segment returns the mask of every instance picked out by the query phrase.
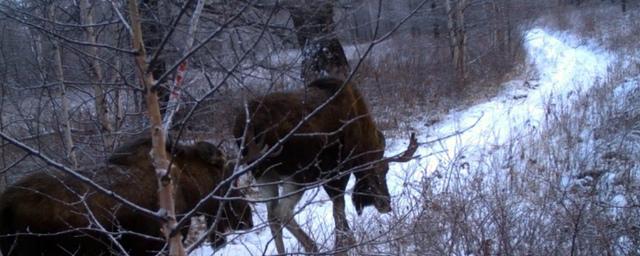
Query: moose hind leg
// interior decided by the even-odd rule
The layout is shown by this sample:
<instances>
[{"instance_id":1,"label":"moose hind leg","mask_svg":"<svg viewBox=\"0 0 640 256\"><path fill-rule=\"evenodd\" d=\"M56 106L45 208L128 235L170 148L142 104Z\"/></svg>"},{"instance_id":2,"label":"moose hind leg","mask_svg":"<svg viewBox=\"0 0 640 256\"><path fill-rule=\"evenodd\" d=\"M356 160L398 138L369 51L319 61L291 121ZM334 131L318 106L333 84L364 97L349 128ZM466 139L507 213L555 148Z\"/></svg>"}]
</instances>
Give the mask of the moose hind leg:
<instances>
[{"instance_id":1,"label":"moose hind leg","mask_svg":"<svg viewBox=\"0 0 640 256\"><path fill-rule=\"evenodd\" d=\"M259 186L261 197L267 201L267 211L269 226L272 235L276 245L277 252L281 255L285 254L285 249L283 241L282 232L283 225L282 224L281 219L278 218L277 209L279 204L279 200L278 185L274 183L275 184L260 184ZM270 183L270 181L261 182L259 179L258 183Z\"/></svg>"},{"instance_id":2,"label":"moose hind leg","mask_svg":"<svg viewBox=\"0 0 640 256\"><path fill-rule=\"evenodd\" d=\"M278 217L284 222L286 227L302 245L307 253L312 253L319 252L316 243L302 229L295 219L294 214L295 207L302 197L304 193L304 187L286 182L283 186L283 196L278 205Z\"/></svg>"}]
</instances>

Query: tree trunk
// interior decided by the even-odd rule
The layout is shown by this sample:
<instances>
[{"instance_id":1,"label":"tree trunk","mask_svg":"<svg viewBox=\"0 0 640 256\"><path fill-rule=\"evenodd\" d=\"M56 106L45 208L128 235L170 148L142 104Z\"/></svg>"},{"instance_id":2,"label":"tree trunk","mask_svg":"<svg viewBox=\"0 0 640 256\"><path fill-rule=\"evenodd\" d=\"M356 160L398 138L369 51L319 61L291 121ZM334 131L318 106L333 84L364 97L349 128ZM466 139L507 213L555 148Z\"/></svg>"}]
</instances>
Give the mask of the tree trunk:
<instances>
[{"instance_id":1,"label":"tree trunk","mask_svg":"<svg viewBox=\"0 0 640 256\"><path fill-rule=\"evenodd\" d=\"M456 83L459 88L463 87L465 83L466 77L465 62L466 64L466 41L467 37L465 32L464 23L464 9L466 6L466 0L459 0L452 3L455 0L445 0L445 6L447 14L447 26L449 34L451 55L456 73Z\"/></svg>"},{"instance_id":2,"label":"tree trunk","mask_svg":"<svg viewBox=\"0 0 640 256\"><path fill-rule=\"evenodd\" d=\"M93 57L89 63L93 81L92 81L95 97L95 109L101 132L106 133L104 144L108 146L113 145L109 135L114 130L109 120L105 91L101 84L103 81L103 71L100 63L98 60L99 56L96 47L89 46L87 50L89 55ZM94 20L91 11L91 5L90 0L80 0L80 15L82 20L82 24L87 25L94 24ZM91 44L97 44L95 29L91 26L85 26L85 33L87 42Z\"/></svg>"},{"instance_id":3,"label":"tree trunk","mask_svg":"<svg viewBox=\"0 0 640 256\"><path fill-rule=\"evenodd\" d=\"M174 188L172 173L178 177L180 171L175 165L171 165L166 150L166 132L163 128L157 92L153 88L155 80L152 73L148 72L148 67L146 61L146 51L144 47L140 16L138 10L138 5L136 0L129 0L128 4L131 27L133 32L132 41L132 46L140 53L135 56L136 65L141 84L144 86L147 106L148 115L151 122L152 144L151 156L158 180L158 197L160 210L166 213L166 220L162 225L162 231L169 245L169 256L185 256L186 254L182 241L182 236L180 232L176 232L173 237L170 236L177 223L175 215Z\"/></svg>"},{"instance_id":4,"label":"tree trunk","mask_svg":"<svg viewBox=\"0 0 640 256\"><path fill-rule=\"evenodd\" d=\"M72 138L69 114L69 102L66 96L66 86L65 82L62 55L63 49L59 42L53 42L54 49L55 67L56 74L60 85L59 99L60 97L61 105L60 122L62 123L63 135L63 142L65 150L65 156L73 166L73 168L77 168L78 164L74 149L74 143ZM51 4L49 7L48 14L49 18L55 20L55 5Z\"/></svg>"},{"instance_id":5,"label":"tree trunk","mask_svg":"<svg viewBox=\"0 0 640 256\"><path fill-rule=\"evenodd\" d=\"M6 92L7 90L5 86L0 86L0 128L0 132L4 132L5 127L4 123L4 116L2 113L4 113L5 100L8 96ZM6 188L8 180L8 172L0 172L0 194L2 194ZM3 170L7 168L7 152L4 146L0 150L0 155L2 163L2 168ZM5 77L6 72L2 72L3 76L1 77L2 81L6 81L6 75ZM5 140L0 139L0 143L5 143Z\"/></svg>"},{"instance_id":6,"label":"tree trunk","mask_svg":"<svg viewBox=\"0 0 640 256\"><path fill-rule=\"evenodd\" d=\"M124 122L125 114L125 108L126 110L125 103L126 105L125 98L127 91L124 89L117 89L115 92L115 100L116 98L115 107L115 117L114 124L116 130L120 128ZM112 81L113 84L116 84L119 80L118 74L114 74ZM114 66L120 69L122 65L121 66L121 61L118 57Z\"/></svg>"},{"instance_id":7,"label":"tree trunk","mask_svg":"<svg viewBox=\"0 0 640 256\"><path fill-rule=\"evenodd\" d=\"M435 39L437 39L439 38L441 33L440 29L440 25L438 21L432 21L432 34ZM435 17L437 15L437 1L433 0L431 3L429 13L430 15Z\"/></svg>"},{"instance_id":8,"label":"tree trunk","mask_svg":"<svg viewBox=\"0 0 640 256\"><path fill-rule=\"evenodd\" d=\"M66 96L66 86L64 80L64 76L62 56L62 47L58 43L54 43L55 51L55 65L56 71L60 85L60 90L61 110L60 121L63 125L64 141L65 152L66 156L72 164L73 168L77 168L78 164L74 149L74 145L71 132L71 127L69 115L68 113L69 109L69 104L68 100Z\"/></svg>"},{"instance_id":9,"label":"tree trunk","mask_svg":"<svg viewBox=\"0 0 640 256\"><path fill-rule=\"evenodd\" d=\"M354 31L355 35L354 36L355 42L366 42L372 40L372 36L373 26L376 23L372 19L371 11L372 5L370 1L357 1L353 4L357 5L357 6L352 15L353 19Z\"/></svg>"},{"instance_id":10,"label":"tree trunk","mask_svg":"<svg viewBox=\"0 0 640 256\"><path fill-rule=\"evenodd\" d=\"M466 0L459 0L458 3L457 13L457 17L458 35L456 48L458 54L456 60L456 65L461 85L463 85L466 81L466 74L467 76L466 67L466 46L467 36L465 27L464 16L464 10L466 7Z\"/></svg>"},{"instance_id":11,"label":"tree trunk","mask_svg":"<svg viewBox=\"0 0 640 256\"><path fill-rule=\"evenodd\" d=\"M345 54L342 46L334 33L333 8L333 3L329 1L324 2L308 1L303 1L299 2L293 1L285 5L291 15L296 32L297 39L303 55L301 77L306 84L318 78L326 76L331 76L342 79L346 79L351 71Z\"/></svg>"},{"instance_id":12,"label":"tree trunk","mask_svg":"<svg viewBox=\"0 0 640 256\"><path fill-rule=\"evenodd\" d=\"M491 3L494 17L492 17L493 21L493 27L494 31L493 36L493 43L497 48L501 52L505 50L505 46L503 42L504 34L505 34L503 24L504 26L504 10L502 5L501 7L501 3L497 0L493 0ZM490 16L486 18L491 18Z\"/></svg>"}]
</instances>

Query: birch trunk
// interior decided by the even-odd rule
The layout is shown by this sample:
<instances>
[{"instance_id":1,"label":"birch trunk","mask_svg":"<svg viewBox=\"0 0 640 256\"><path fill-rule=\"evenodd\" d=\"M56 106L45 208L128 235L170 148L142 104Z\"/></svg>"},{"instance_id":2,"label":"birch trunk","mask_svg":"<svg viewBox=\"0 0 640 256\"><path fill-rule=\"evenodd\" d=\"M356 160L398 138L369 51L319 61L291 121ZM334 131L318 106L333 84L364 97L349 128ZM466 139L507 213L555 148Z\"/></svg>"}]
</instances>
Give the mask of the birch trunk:
<instances>
[{"instance_id":1,"label":"birch trunk","mask_svg":"<svg viewBox=\"0 0 640 256\"><path fill-rule=\"evenodd\" d=\"M72 164L74 169L77 168L78 164L76 156L74 150L74 143L72 137L71 131L71 127L69 115L69 102L67 98L66 91L66 86L64 77L64 73L62 55L62 47L59 42L54 42L55 67L57 78L59 82L60 86L60 92L59 97L61 102L61 106L60 121L63 126L63 133L65 153L66 157ZM55 5L49 5L49 17L55 21Z\"/></svg>"},{"instance_id":2,"label":"birch trunk","mask_svg":"<svg viewBox=\"0 0 640 256\"><path fill-rule=\"evenodd\" d=\"M170 235L176 226L174 194L174 184L172 180L171 171L176 172L180 172L174 165L170 171L168 155L165 148L166 142L166 132L163 128L157 93L153 88L155 82L152 74L147 71L148 67L145 60L146 54L143 41L137 0L129 0L128 4L131 27L133 32L132 39L132 46L139 52L135 57L136 65L141 82L144 87L148 113L151 123L152 146L151 156L158 180L158 198L161 211L166 213L166 220L162 226L162 231L169 244L169 256L184 256L186 255L182 242L182 236L179 232L175 232L175 236L171 237Z\"/></svg>"},{"instance_id":3,"label":"birch trunk","mask_svg":"<svg viewBox=\"0 0 640 256\"><path fill-rule=\"evenodd\" d=\"M113 131L113 128L108 117L108 111L105 91L100 84L103 82L103 71L99 61L98 60L99 56L96 47L88 47L87 51L93 58L90 63L90 67L93 78L93 83L92 81L95 97L95 109L99 124L100 124L101 132L107 133L107 135ZM91 11L91 5L90 0L80 0L80 15L82 20L82 24L87 25L94 24L93 15ZM85 26L85 33L87 42L91 44L97 44L95 29L91 26ZM113 145L109 136L105 136L106 140L105 145Z\"/></svg>"},{"instance_id":4,"label":"birch trunk","mask_svg":"<svg viewBox=\"0 0 640 256\"><path fill-rule=\"evenodd\" d=\"M78 167L78 163L74 149L74 143L72 137L70 120L68 112L69 112L69 102L66 95L66 85L64 81L64 76L62 56L62 47L57 43L55 43L55 53L56 71L60 85L60 95L59 95L61 102L61 112L60 116L63 127L64 137L64 143L66 156L72 164L74 169Z\"/></svg>"},{"instance_id":5,"label":"birch trunk","mask_svg":"<svg viewBox=\"0 0 640 256\"><path fill-rule=\"evenodd\" d=\"M121 127L125 117L125 111L126 107L125 106L126 102L125 98L127 94L127 89L117 89L115 92L115 100L116 98L115 107L115 118L114 123L116 131L120 127ZM112 81L113 84L117 84L119 80L118 74L114 74ZM121 69L121 62L119 58L117 58L115 66Z\"/></svg>"}]
</instances>

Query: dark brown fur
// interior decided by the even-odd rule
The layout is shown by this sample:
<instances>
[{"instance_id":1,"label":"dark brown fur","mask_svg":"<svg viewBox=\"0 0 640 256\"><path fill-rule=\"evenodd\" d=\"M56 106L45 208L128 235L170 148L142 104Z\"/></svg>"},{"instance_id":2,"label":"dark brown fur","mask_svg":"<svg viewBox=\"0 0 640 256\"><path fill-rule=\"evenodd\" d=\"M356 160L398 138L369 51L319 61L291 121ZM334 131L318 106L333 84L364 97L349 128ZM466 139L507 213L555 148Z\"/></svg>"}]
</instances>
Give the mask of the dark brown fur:
<instances>
[{"instance_id":1,"label":"dark brown fur","mask_svg":"<svg viewBox=\"0 0 640 256\"><path fill-rule=\"evenodd\" d=\"M315 182L322 176L327 179L339 174L333 169L338 168L342 171L354 169L357 181L353 202L359 213L366 206L374 204L375 192L388 199L386 183L378 184L384 180L389 165L382 160L385 147L385 138L377 128L366 103L360 92L350 84L343 85L342 79L324 78L315 81L308 85L307 91L284 93L273 93L250 101L248 109L251 114L250 128L255 140L271 146L288 133L305 117L337 91L342 89L334 99L320 111L306 122L285 142L281 153L262 162L254 172L255 176L259 177L268 169L282 176L294 175L296 181L307 183ZM348 175L331 182L328 192L332 196L342 194L348 179ZM244 133L246 116L243 109L237 117L234 129L234 137L241 138ZM300 167L309 166L319 161L320 168L311 167L299 172ZM371 186L381 186L380 191L373 191ZM280 164L275 168L268 168L275 164Z\"/></svg>"},{"instance_id":2,"label":"dark brown fur","mask_svg":"<svg viewBox=\"0 0 640 256\"><path fill-rule=\"evenodd\" d=\"M247 128L245 109L236 118L234 129L234 137L245 140L245 149L250 146L251 139L258 145L273 146L290 132L300 122L334 94L337 95L327 105L303 123L297 131L282 144L281 152L259 162L253 173L257 180L264 176L279 179L291 179L297 183L309 184L321 183L333 202L337 229L348 232L349 228L344 215L344 192L351 172L356 176L356 183L352 200L359 214L367 205L375 205L380 212L390 212L390 197L386 183L387 162L382 160L385 147L385 138L378 130L370 114L368 106L359 91L351 84L344 85L342 80L330 78L316 80L309 84L305 91L282 93L274 93L252 100L248 104L250 124ZM297 240L309 240L302 233ZM316 250L310 244L307 251ZM242 155L247 155L249 150L245 150Z\"/></svg>"},{"instance_id":3,"label":"dark brown fur","mask_svg":"<svg viewBox=\"0 0 640 256\"><path fill-rule=\"evenodd\" d=\"M161 225L158 221L126 208L108 196L97 192L74 178L56 171L48 170L28 176L10 187L0 197L0 236L5 236L0 241L3 256L17 255L109 255L118 253L107 238L91 226L86 214L87 209L79 196L85 196L88 207L102 226L111 232L128 231L139 233L157 238L156 240L124 233L116 238L131 255L147 255L163 249L164 244L160 230ZM109 165L81 173L91 177L97 183L111 190L130 201L148 209L157 210L157 182L154 169L151 164L149 154L151 143L149 138L136 140L119 148L109 160ZM231 175L230 170L226 168L224 156L214 145L204 142L199 142L192 146L177 145L173 151L173 161L182 171L181 176L175 178L178 185L176 192L176 214L180 215L190 210L221 181ZM208 226L212 223L219 206L223 206L223 215L210 238L216 246L225 242L222 233L229 229L244 229L252 227L250 206L243 200L233 200L222 204L217 200L210 200L200 212L207 215ZM13 233L28 233L41 234L67 232L60 235L27 235L11 236ZM238 191L231 191L232 196L239 197ZM224 192L230 186L224 186Z\"/></svg>"}]
</instances>

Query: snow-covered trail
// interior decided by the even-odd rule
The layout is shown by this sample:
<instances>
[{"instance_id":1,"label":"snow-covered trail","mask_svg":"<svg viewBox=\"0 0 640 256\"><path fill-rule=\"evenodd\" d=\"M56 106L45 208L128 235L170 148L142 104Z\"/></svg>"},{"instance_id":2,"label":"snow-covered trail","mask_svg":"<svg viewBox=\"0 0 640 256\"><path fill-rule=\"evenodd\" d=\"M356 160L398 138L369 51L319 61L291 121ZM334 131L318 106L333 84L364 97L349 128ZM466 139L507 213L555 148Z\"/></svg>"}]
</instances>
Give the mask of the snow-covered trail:
<instances>
[{"instance_id":1,"label":"snow-covered trail","mask_svg":"<svg viewBox=\"0 0 640 256\"><path fill-rule=\"evenodd\" d=\"M512 139L528 133L534 129L538 129L545 119L545 115L551 111L550 107L564 105L607 77L609 65L613 62L613 55L594 45L578 45L579 39L567 34L550 32L537 28L527 32L525 45L529 67L537 74L537 80L526 81L518 80L510 81L505 84L505 90L495 97L484 103L462 110L453 112L437 124L427 130L422 131L421 141L432 141L464 130L461 134L437 142L429 147L421 148L418 154L427 155L442 152L395 169L407 170L420 169L411 180L420 181L423 174L432 172L439 166L446 166L463 151L467 163L482 162L480 157L492 148L499 146ZM403 145L397 145L389 152L396 152L402 150ZM407 182L401 171L395 179L401 178Z\"/></svg>"},{"instance_id":2,"label":"snow-covered trail","mask_svg":"<svg viewBox=\"0 0 640 256\"><path fill-rule=\"evenodd\" d=\"M424 175L434 170L439 166L447 166L458 152L464 151L469 163L481 157L483 152L539 126L545 117L545 107L552 106L554 102L564 102L568 99L576 96L607 76L608 66L613 60L613 56L596 46L578 45L579 40L566 34L549 32L543 29L533 29L526 33L526 47L530 68L536 71L539 79L535 81L512 81L507 84L504 92L485 103L452 113L434 126L426 128L418 122L414 125L418 130L419 141L429 141L453 134L457 131L466 130L462 133L443 140L427 147L420 148L417 154L428 156L412 162L400 164L392 164L388 176L388 183L393 199L394 216L402 215L420 192L419 185ZM190 255L253 255L276 254L275 247L266 223L266 210L263 203L255 206L254 221L256 228L245 234L228 236L230 243L214 253L209 246L205 246ZM305 206L295 218L311 235L316 241L321 249L331 249L333 242L333 222L331 204L324 192L318 188L307 191L298 208ZM374 209L367 208L362 216L357 216L352 205L347 203L347 213L350 223L370 225L374 222L384 218L374 218L377 214ZM389 148L387 154L391 155L406 148L407 137L387 142ZM297 241L285 231L285 242L288 252L303 251ZM347 202L352 199L347 195ZM351 180L349 188L354 184Z\"/></svg>"}]
</instances>

